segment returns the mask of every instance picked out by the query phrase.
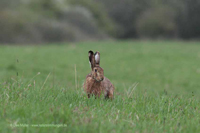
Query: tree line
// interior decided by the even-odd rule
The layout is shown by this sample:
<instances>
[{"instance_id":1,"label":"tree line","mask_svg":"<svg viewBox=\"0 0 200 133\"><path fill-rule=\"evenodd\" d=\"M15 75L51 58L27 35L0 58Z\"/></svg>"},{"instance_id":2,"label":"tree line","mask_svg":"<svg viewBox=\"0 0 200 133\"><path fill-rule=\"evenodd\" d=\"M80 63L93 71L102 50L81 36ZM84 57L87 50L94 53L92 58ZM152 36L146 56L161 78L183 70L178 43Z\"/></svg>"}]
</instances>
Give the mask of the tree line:
<instances>
[{"instance_id":1,"label":"tree line","mask_svg":"<svg viewBox=\"0 0 200 133\"><path fill-rule=\"evenodd\" d=\"M133 38L140 39L188 39L199 39L200 35L200 1L196 0L122 0L26 0L0 0L0 43L32 43L55 42L74 41L95 40L99 40L111 38L122 39L129 39Z\"/></svg>"}]
</instances>

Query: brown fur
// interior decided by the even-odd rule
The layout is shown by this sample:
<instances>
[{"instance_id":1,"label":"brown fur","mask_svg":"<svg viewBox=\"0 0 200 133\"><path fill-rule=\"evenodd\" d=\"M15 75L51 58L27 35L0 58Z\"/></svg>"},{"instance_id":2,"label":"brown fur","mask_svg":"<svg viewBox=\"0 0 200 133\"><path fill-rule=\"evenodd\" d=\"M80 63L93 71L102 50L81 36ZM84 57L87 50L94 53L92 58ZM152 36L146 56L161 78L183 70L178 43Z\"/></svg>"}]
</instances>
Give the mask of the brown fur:
<instances>
[{"instance_id":1,"label":"brown fur","mask_svg":"<svg viewBox=\"0 0 200 133\"><path fill-rule=\"evenodd\" d=\"M114 95L114 87L110 80L105 77L104 78L104 73L103 69L99 66L100 62L100 53L98 52L97 51L94 55L92 51L89 51L89 60L91 64L91 66L92 72L86 76L86 81L84 83L83 87L88 96L89 99L90 97L90 95L94 95L98 97L103 93L105 98L108 98L113 99ZM99 54L99 59L98 57L96 61L95 59L95 55L98 54Z\"/></svg>"}]
</instances>

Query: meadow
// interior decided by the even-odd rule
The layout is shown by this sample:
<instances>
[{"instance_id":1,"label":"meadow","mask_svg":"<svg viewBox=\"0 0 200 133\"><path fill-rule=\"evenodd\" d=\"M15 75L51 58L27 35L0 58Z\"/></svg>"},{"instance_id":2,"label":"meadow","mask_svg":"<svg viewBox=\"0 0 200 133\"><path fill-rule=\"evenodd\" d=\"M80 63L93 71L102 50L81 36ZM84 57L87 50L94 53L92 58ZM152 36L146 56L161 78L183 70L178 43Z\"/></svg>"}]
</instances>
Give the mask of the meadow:
<instances>
[{"instance_id":1,"label":"meadow","mask_svg":"<svg viewBox=\"0 0 200 133\"><path fill-rule=\"evenodd\" d=\"M155 42L149 41L112 41L110 42L89 42L41 45L31 45L27 46L19 45L14 46L4 45L0 46L0 132L84 132L110 132L115 133L124 132L149 133L174 132L179 133L189 132L196 133L200 132L200 42L164 41L166 42L159 41ZM106 100L102 97L98 99L92 98L88 99L82 87L85 77L91 71L88 59L88 50L99 51L101 54L100 66L104 69L104 75L111 80L115 87L114 100Z\"/></svg>"}]
</instances>

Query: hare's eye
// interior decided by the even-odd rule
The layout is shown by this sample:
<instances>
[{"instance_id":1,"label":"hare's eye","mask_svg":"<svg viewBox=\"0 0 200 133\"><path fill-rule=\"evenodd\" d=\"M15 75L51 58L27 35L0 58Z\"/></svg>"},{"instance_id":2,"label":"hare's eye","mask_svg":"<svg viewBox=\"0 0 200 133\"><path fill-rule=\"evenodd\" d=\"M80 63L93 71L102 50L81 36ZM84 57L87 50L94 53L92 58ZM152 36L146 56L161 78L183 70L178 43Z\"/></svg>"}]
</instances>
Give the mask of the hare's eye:
<instances>
[{"instance_id":1,"label":"hare's eye","mask_svg":"<svg viewBox=\"0 0 200 133\"><path fill-rule=\"evenodd\" d=\"M95 72L97 72L97 69L95 69Z\"/></svg>"}]
</instances>

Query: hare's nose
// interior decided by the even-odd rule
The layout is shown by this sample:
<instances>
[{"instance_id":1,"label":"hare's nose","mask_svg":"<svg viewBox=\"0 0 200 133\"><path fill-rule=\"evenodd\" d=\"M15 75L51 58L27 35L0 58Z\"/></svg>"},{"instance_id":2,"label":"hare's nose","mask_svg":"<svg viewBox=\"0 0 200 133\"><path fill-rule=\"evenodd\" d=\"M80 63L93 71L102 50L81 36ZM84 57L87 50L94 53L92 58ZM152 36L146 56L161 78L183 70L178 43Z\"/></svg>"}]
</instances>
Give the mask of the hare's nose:
<instances>
[{"instance_id":1,"label":"hare's nose","mask_svg":"<svg viewBox=\"0 0 200 133\"><path fill-rule=\"evenodd\" d=\"M103 79L105 78L101 78L101 82Z\"/></svg>"}]
</instances>

